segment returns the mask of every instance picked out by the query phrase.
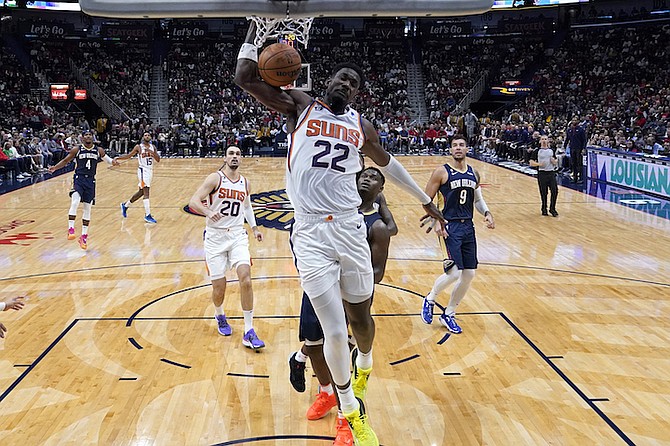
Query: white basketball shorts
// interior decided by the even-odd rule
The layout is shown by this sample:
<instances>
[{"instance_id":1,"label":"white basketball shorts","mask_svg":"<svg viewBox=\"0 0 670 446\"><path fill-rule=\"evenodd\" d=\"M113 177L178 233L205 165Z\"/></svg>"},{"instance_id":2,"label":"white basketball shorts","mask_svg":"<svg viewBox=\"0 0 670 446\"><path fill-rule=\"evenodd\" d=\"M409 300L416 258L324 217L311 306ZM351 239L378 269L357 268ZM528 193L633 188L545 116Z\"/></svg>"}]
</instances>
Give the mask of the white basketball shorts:
<instances>
[{"instance_id":1,"label":"white basketball shorts","mask_svg":"<svg viewBox=\"0 0 670 446\"><path fill-rule=\"evenodd\" d=\"M139 167L137 172L138 178L138 187L141 188L146 187L150 187L153 175L153 169Z\"/></svg>"},{"instance_id":2,"label":"white basketball shorts","mask_svg":"<svg viewBox=\"0 0 670 446\"><path fill-rule=\"evenodd\" d=\"M238 228L226 229L207 228L204 237L204 243L206 262L211 280L217 280L225 277L225 273L230 269L235 268L242 264L251 265L248 235L243 226Z\"/></svg>"},{"instance_id":3,"label":"white basketball shorts","mask_svg":"<svg viewBox=\"0 0 670 446\"><path fill-rule=\"evenodd\" d=\"M296 215L291 237L291 245L300 277L303 290L310 296L314 298L324 293L336 283L340 283L340 288L347 294L350 303L361 303L373 295L374 277L369 246L367 242L367 231L363 216L356 211L338 215Z\"/></svg>"}]
</instances>

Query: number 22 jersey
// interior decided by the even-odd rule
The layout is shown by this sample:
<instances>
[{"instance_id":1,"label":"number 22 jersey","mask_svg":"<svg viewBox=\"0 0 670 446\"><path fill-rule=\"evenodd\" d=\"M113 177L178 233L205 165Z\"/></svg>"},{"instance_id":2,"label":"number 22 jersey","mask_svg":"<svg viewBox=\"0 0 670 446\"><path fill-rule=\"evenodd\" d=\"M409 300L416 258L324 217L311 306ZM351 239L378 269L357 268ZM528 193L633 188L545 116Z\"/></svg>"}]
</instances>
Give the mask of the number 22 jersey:
<instances>
[{"instance_id":1,"label":"number 22 jersey","mask_svg":"<svg viewBox=\"0 0 670 446\"><path fill-rule=\"evenodd\" d=\"M297 214L336 214L356 210L361 203L356 184L356 174L362 169L359 152L365 141L360 114L354 110L349 108L341 115L334 114L325 103L315 100L299 117L295 130L288 136L289 148L286 180L288 196Z\"/></svg>"}]
</instances>

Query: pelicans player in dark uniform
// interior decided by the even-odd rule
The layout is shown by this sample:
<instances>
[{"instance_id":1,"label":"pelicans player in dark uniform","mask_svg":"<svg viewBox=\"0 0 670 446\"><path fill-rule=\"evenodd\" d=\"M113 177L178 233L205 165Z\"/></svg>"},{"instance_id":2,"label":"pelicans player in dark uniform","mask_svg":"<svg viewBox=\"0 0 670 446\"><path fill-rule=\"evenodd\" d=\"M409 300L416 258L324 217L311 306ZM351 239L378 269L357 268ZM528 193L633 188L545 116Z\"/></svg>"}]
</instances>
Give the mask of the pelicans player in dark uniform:
<instances>
[{"instance_id":1,"label":"pelicans player in dark uniform","mask_svg":"<svg viewBox=\"0 0 670 446\"><path fill-rule=\"evenodd\" d=\"M479 172L467 164L466 156L468 149L465 138L461 135L456 135L452 138L451 147L453 163L448 163L435 169L426 187L426 193L433 199L439 190L444 200L443 215L447 222L446 235L441 233L438 226L438 233L444 253L444 273L437 278L431 291L424 299L421 316L424 323L431 324L433 320L433 312L435 297L452 283L456 282L451 294L450 300L439 320L451 333L460 334L462 330L455 320L455 310L465 295L474 277L478 263L477 250L473 220L473 208L483 215L486 226L490 229L495 229L494 219L485 202L481 193ZM425 216L424 222L429 221L431 217ZM427 232L433 227L431 222Z\"/></svg>"},{"instance_id":2,"label":"pelicans player in dark uniform","mask_svg":"<svg viewBox=\"0 0 670 446\"><path fill-rule=\"evenodd\" d=\"M95 199L95 178L98 162L102 160L116 167L119 163L106 155L104 149L94 144L92 132L87 130L82 135L82 144L74 147L63 160L48 169L52 173L68 164L73 158L76 162L73 189L71 196L71 204L69 212L68 229L68 241L76 238L74 226L79 203L83 201L82 233L79 239L79 244L82 249L87 250L87 242L88 228L91 216L91 207Z\"/></svg>"},{"instance_id":3,"label":"pelicans player in dark uniform","mask_svg":"<svg viewBox=\"0 0 670 446\"><path fill-rule=\"evenodd\" d=\"M291 354L289 360L291 385L299 392L305 392L305 364L308 356L320 385L316 400L307 411L307 418L312 421L325 417L333 407L337 406L337 399L332 385L329 371L323 353L323 331L307 294L303 293L300 318L300 339L305 342L300 350ZM363 215L367 231L367 239L370 249L375 283L379 283L383 278L387 261L390 237L398 232L392 215L386 206L385 200L380 200L385 178L379 169L369 166L359 174L357 182L358 191L362 201L358 211ZM334 446L353 445L351 432L342 414L338 413ZM354 392L365 394L365 389L354 388ZM354 374L357 368L354 360Z\"/></svg>"}]
</instances>

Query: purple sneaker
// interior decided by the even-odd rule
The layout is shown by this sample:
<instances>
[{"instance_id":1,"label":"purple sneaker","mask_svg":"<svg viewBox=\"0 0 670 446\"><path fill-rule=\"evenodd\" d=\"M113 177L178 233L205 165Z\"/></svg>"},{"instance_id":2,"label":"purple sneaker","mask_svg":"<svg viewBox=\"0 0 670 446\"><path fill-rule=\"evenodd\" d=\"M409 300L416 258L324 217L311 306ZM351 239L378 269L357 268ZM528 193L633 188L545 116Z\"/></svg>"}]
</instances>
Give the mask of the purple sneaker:
<instances>
[{"instance_id":1,"label":"purple sneaker","mask_svg":"<svg viewBox=\"0 0 670 446\"><path fill-rule=\"evenodd\" d=\"M227 323L226 316L224 315L215 315L215 319L217 320L218 326L218 333L223 336L230 336L232 333L232 327Z\"/></svg>"},{"instance_id":2,"label":"purple sneaker","mask_svg":"<svg viewBox=\"0 0 670 446\"><path fill-rule=\"evenodd\" d=\"M256 334L254 329L250 329L244 336L242 340L243 345L249 348L256 350L266 347L265 346L264 342L260 340Z\"/></svg>"}]
</instances>

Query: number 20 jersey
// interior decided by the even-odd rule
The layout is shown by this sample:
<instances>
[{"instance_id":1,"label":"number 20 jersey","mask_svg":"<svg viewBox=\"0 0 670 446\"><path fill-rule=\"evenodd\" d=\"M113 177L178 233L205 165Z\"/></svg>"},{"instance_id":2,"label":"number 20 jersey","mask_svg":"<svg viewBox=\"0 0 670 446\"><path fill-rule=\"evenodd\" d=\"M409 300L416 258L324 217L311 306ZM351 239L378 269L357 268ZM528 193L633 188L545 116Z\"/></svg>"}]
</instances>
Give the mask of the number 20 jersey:
<instances>
[{"instance_id":1,"label":"number 20 jersey","mask_svg":"<svg viewBox=\"0 0 670 446\"><path fill-rule=\"evenodd\" d=\"M286 182L288 196L297 214L335 214L356 210L361 202L356 183L356 174L362 169L359 152L365 141L360 114L349 107L342 115L335 115L324 103L315 100L300 116L295 129L288 137L289 147Z\"/></svg>"},{"instance_id":2,"label":"number 20 jersey","mask_svg":"<svg viewBox=\"0 0 670 446\"><path fill-rule=\"evenodd\" d=\"M207 228L222 229L233 229L237 228L242 229L244 226L244 216L243 211L244 201L248 193L248 184L246 178L241 175L237 181L233 181L226 176L223 172L217 171L219 178L219 186L209 194L208 206L210 210L222 214L222 218L216 222L212 222L207 218Z\"/></svg>"}]
</instances>

